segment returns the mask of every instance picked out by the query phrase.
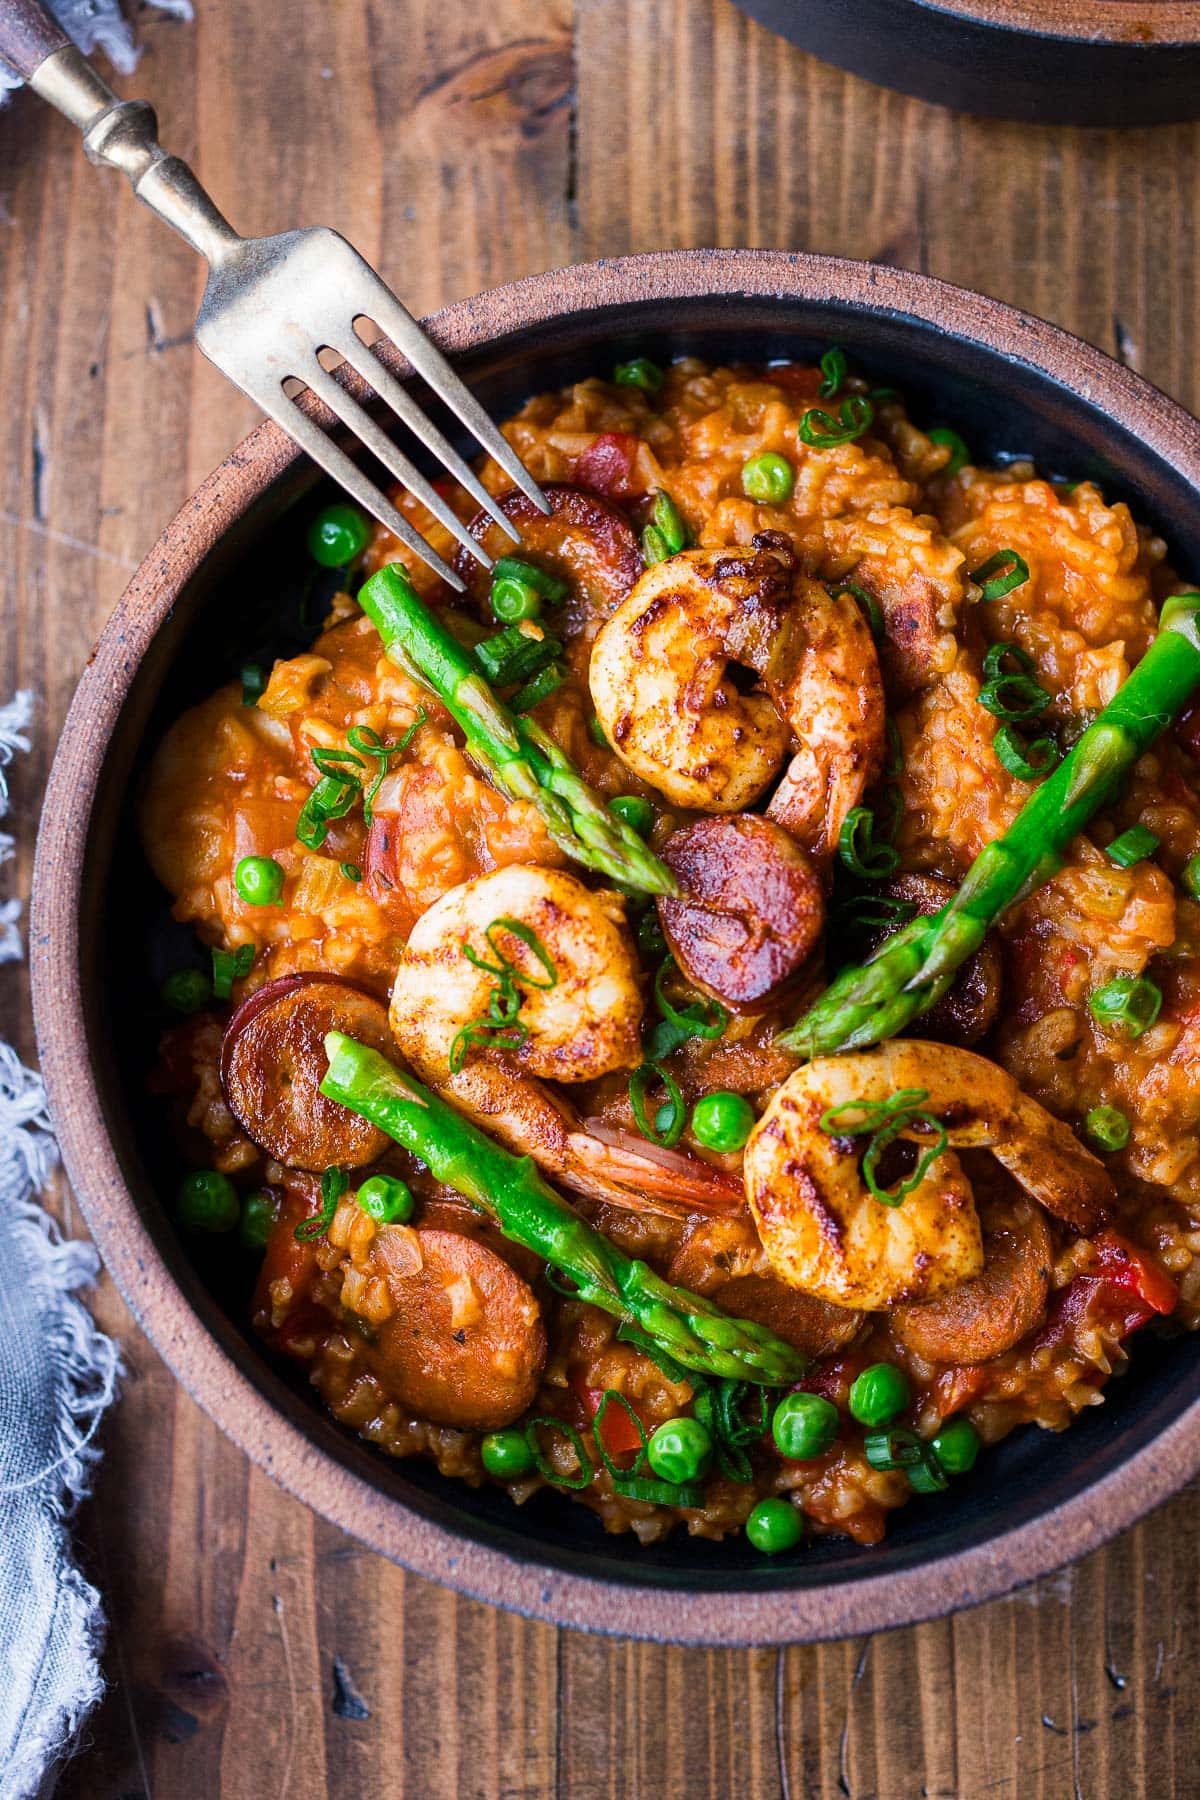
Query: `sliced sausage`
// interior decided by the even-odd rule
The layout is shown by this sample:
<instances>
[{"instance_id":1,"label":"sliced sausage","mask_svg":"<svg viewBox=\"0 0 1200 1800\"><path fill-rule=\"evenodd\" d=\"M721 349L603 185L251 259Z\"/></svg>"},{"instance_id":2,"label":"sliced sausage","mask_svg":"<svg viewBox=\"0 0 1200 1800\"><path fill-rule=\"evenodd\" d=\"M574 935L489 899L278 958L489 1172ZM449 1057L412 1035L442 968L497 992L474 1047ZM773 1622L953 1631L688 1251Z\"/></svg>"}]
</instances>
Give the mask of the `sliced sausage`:
<instances>
[{"instance_id":1,"label":"sliced sausage","mask_svg":"<svg viewBox=\"0 0 1200 1800\"><path fill-rule=\"evenodd\" d=\"M382 1227L371 1244L372 1264L385 1277L395 1311L374 1332L367 1356L374 1371L400 1404L435 1422L464 1429L490 1430L510 1423L528 1409L536 1394L548 1346L539 1308L531 1287L498 1254L476 1240L447 1229Z\"/></svg>"},{"instance_id":2,"label":"sliced sausage","mask_svg":"<svg viewBox=\"0 0 1200 1800\"><path fill-rule=\"evenodd\" d=\"M892 1311L889 1322L893 1334L913 1353L934 1364L972 1364L985 1362L1006 1352L1044 1322L1053 1252L1049 1228L1041 1208L1023 1196L989 1202L982 1209L985 1263L984 1272L940 1299L923 1305L901 1306Z\"/></svg>"},{"instance_id":3,"label":"sliced sausage","mask_svg":"<svg viewBox=\"0 0 1200 1800\"><path fill-rule=\"evenodd\" d=\"M671 836L661 854L681 884L682 897L658 901L663 931L676 961L693 984L737 1011L760 1011L797 980L820 935L825 914L820 880L808 856L782 828L753 813L704 817Z\"/></svg>"},{"instance_id":4,"label":"sliced sausage","mask_svg":"<svg viewBox=\"0 0 1200 1800\"><path fill-rule=\"evenodd\" d=\"M299 973L267 983L244 1001L231 1018L222 1043L221 1079L228 1106L249 1138L271 1157L287 1167L318 1173L331 1166L358 1167L377 1159L389 1141L381 1131L318 1092L328 1066L323 1041L328 1031L339 1030L386 1054L394 1052L385 1003L342 979L317 973Z\"/></svg>"},{"instance_id":5,"label":"sliced sausage","mask_svg":"<svg viewBox=\"0 0 1200 1800\"><path fill-rule=\"evenodd\" d=\"M697 1220L686 1232L670 1266L669 1279L678 1285L716 1301L726 1313L759 1323L809 1357L827 1356L847 1345L858 1332L864 1317L861 1312L845 1309L796 1290L766 1271L765 1257L750 1217L744 1212L735 1218Z\"/></svg>"},{"instance_id":6,"label":"sliced sausage","mask_svg":"<svg viewBox=\"0 0 1200 1800\"><path fill-rule=\"evenodd\" d=\"M470 532L493 557L529 555L538 565L569 582L572 590L562 610L550 608L551 627L571 636L584 629L594 632L625 599L645 569L637 538L624 514L607 499L566 484L547 483L542 488L552 508L550 516L542 514L527 497L515 490L499 498L499 507L521 532L521 544L514 545L486 512L480 511L470 523ZM479 604L485 603L491 578L465 550L458 551L456 569Z\"/></svg>"},{"instance_id":7,"label":"sliced sausage","mask_svg":"<svg viewBox=\"0 0 1200 1800\"><path fill-rule=\"evenodd\" d=\"M944 997L920 1018L917 1036L969 1047L984 1036L997 1018L1002 992L1002 960L999 944L989 936L965 965ZM915 905L919 915L930 915L940 910L954 895L953 885L929 874L905 873L892 878L877 890L884 895ZM882 931L870 934L869 945L872 950L889 934Z\"/></svg>"}]
</instances>

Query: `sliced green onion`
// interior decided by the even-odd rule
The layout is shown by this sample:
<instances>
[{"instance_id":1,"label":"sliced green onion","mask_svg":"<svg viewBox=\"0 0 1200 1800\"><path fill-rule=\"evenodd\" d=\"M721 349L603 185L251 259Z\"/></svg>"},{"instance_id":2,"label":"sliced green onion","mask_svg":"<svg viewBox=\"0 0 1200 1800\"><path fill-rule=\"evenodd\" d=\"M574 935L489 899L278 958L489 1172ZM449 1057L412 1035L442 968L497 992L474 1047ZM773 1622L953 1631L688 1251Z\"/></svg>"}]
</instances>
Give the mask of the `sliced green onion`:
<instances>
[{"instance_id":1,"label":"sliced green onion","mask_svg":"<svg viewBox=\"0 0 1200 1800\"><path fill-rule=\"evenodd\" d=\"M598 747L605 749L611 749L600 721L597 715L593 713L587 721L587 733L592 742Z\"/></svg>"},{"instance_id":2,"label":"sliced green onion","mask_svg":"<svg viewBox=\"0 0 1200 1800\"><path fill-rule=\"evenodd\" d=\"M830 584L828 590L832 599L836 600L847 594L857 602L865 617L873 637L877 643L882 641L885 635L885 620L881 605L874 595L858 584L845 582L838 584Z\"/></svg>"},{"instance_id":3,"label":"sliced green onion","mask_svg":"<svg viewBox=\"0 0 1200 1800\"><path fill-rule=\"evenodd\" d=\"M722 1378L712 1389L712 1419L710 1428L720 1441L736 1449L743 1448L760 1440L769 1429L771 1414L771 1402L766 1388L743 1381ZM753 1401L757 1410L747 1419L742 1410L747 1400Z\"/></svg>"},{"instance_id":4,"label":"sliced green onion","mask_svg":"<svg viewBox=\"0 0 1200 1800\"><path fill-rule=\"evenodd\" d=\"M983 661L984 680L990 683L1006 673L1032 674L1036 667L1033 657L1016 644L1009 642L995 642L988 648ZM1005 669L1005 661L1017 664L1015 671Z\"/></svg>"},{"instance_id":5,"label":"sliced green onion","mask_svg":"<svg viewBox=\"0 0 1200 1800\"><path fill-rule=\"evenodd\" d=\"M1116 976L1096 990L1089 996L1089 1007L1096 1021L1111 1034L1136 1040L1155 1023L1161 1009L1163 997L1160 989L1148 978L1125 974Z\"/></svg>"},{"instance_id":6,"label":"sliced green onion","mask_svg":"<svg viewBox=\"0 0 1200 1800\"><path fill-rule=\"evenodd\" d=\"M569 585L567 581L536 565L514 556L503 556L497 560L492 569L492 581L511 579L517 580L536 591L542 598L552 604L562 603L569 591Z\"/></svg>"},{"instance_id":7,"label":"sliced green onion","mask_svg":"<svg viewBox=\"0 0 1200 1800\"><path fill-rule=\"evenodd\" d=\"M512 712L523 715L558 690L567 678L567 669L564 663L556 661L541 670L515 693L510 702Z\"/></svg>"},{"instance_id":8,"label":"sliced green onion","mask_svg":"<svg viewBox=\"0 0 1200 1800\"><path fill-rule=\"evenodd\" d=\"M1060 749L1050 737L1042 737L1027 745L1011 725L1003 723L996 731L993 741L993 748L998 759L1007 772L1019 780L1034 781L1048 774L1057 764L1061 757Z\"/></svg>"},{"instance_id":9,"label":"sliced green onion","mask_svg":"<svg viewBox=\"0 0 1200 1800\"><path fill-rule=\"evenodd\" d=\"M1109 861L1123 869L1130 868L1151 855L1158 848L1160 841L1156 834L1141 825L1135 825L1118 836L1104 851Z\"/></svg>"},{"instance_id":10,"label":"sliced green onion","mask_svg":"<svg viewBox=\"0 0 1200 1800\"><path fill-rule=\"evenodd\" d=\"M926 1494L945 1490L949 1484L948 1475L935 1454L931 1454L906 1470L907 1477L914 1492Z\"/></svg>"},{"instance_id":11,"label":"sliced green onion","mask_svg":"<svg viewBox=\"0 0 1200 1800\"><path fill-rule=\"evenodd\" d=\"M297 1242L313 1241L326 1233L334 1217L340 1200L348 1188L349 1180L347 1173L342 1168L330 1167L324 1171L321 1180L321 1209L319 1213L303 1221L296 1226L293 1235Z\"/></svg>"},{"instance_id":12,"label":"sliced green onion","mask_svg":"<svg viewBox=\"0 0 1200 1800\"><path fill-rule=\"evenodd\" d=\"M819 365L822 376L818 391L820 398L831 398L835 396L845 381L847 373L847 359L844 351L839 346L833 346L822 355Z\"/></svg>"},{"instance_id":13,"label":"sliced green onion","mask_svg":"<svg viewBox=\"0 0 1200 1800\"><path fill-rule=\"evenodd\" d=\"M556 986L559 978L556 965L537 933L522 921L502 915L491 922L483 933L488 946L497 960L496 964L489 963L467 943L463 944L463 954L478 969L502 978L508 976L530 987L547 992ZM531 952L545 973L545 980L540 980L512 960L496 941L496 934L502 932L516 938Z\"/></svg>"},{"instance_id":14,"label":"sliced green onion","mask_svg":"<svg viewBox=\"0 0 1200 1800\"><path fill-rule=\"evenodd\" d=\"M570 1423L551 1416L539 1416L529 1421L525 1427L526 1437L535 1467L547 1482L571 1491L580 1491L590 1485L595 1472L578 1431ZM542 1429L559 1432L568 1440L577 1458L578 1469L575 1475L564 1475L558 1472L545 1456L538 1438L538 1432Z\"/></svg>"},{"instance_id":15,"label":"sliced green onion","mask_svg":"<svg viewBox=\"0 0 1200 1800\"><path fill-rule=\"evenodd\" d=\"M654 984L654 996L662 1017L678 1028L686 1030L688 1037L700 1037L713 1042L722 1036L729 1023L729 1012L718 1000L702 995L682 1009L677 1009L665 994L665 980L676 965L673 955L664 959L656 973Z\"/></svg>"},{"instance_id":16,"label":"sliced green onion","mask_svg":"<svg viewBox=\"0 0 1200 1800\"><path fill-rule=\"evenodd\" d=\"M473 654L487 678L496 686L503 687L526 681L560 657L564 646L561 640L548 634L537 635L523 631L519 624L513 624L474 645Z\"/></svg>"},{"instance_id":17,"label":"sliced green onion","mask_svg":"<svg viewBox=\"0 0 1200 1800\"><path fill-rule=\"evenodd\" d=\"M656 393L662 388L665 378L663 369L648 358L638 357L615 366L613 373L613 384L636 387L648 393Z\"/></svg>"},{"instance_id":18,"label":"sliced green onion","mask_svg":"<svg viewBox=\"0 0 1200 1800\"><path fill-rule=\"evenodd\" d=\"M295 832L296 839L309 848L316 850L322 847L327 837L329 824L350 812L362 791L362 783L353 776L326 774L316 783L307 798L298 817Z\"/></svg>"},{"instance_id":19,"label":"sliced green onion","mask_svg":"<svg viewBox=\"0 0 1200 1800\"><path fill-rule=\"evenodd\" d=\"M493 580L490 592L490 604L494 617L503 624L536 619L542 610L542 595L530 584L511 575Z\"/></svg>"},{"instance_id":20,"label":"sliced green onion","mask_svg":"<svg viewBox=\"0 0 1200 1800\"><path fill-rule=\"evenodd\" d=\"M932 1114L919 1110L921 1103L929 1097L926 1089L901 1089L884 1101L858 1100L845 1102L824 1112L819 1122L821 1130L834 1137L872 1134L863 1156L862 1172L865 1183L875 1199L886 1205L897 1206L920 1185L932 1164L948 1146L948 1136L939 1120ZM889 1145L919 1122L935 1135L933 1145L922 1150L910 1175L888 1188L879 1185L877 1175L879 1161Z\"/></svg>"},{"instance_id":21,"label":"sliced green onion","mask_svg":"<svg viewBox=\"0 0 1200 1800\"><path fill-rule=\"evenodd\" d=\"M451 1044L448 1059L449 1071L456 1074L463 1068L469 1049L482 1046L494 1049L518 1051L529 1038L529 1028L519 1021L503 1024L485 1017L477 1017L466 1024L457 1032Z\"/></svg>"},{"instance_id":22,"label":"sliced green onion","mask_svg":"<svg viewBox=\"0 0 1200 1800\"><path fill-rule=\"evenodd\" d=\"M648 525L642 531L640 541L645 566L649 568L669 559L672 553L669 549L663 534L656 526Z\"/></svg>"},{"instance_id":23,"label":"sliced green onion","mask_svg":"<svg viewBox=\"0 0 1200 1800\"><path fill-rule=\"evenodd\" d=\"M917 915L919 909L915 903L888 896L865 893L855 896L839 904L831 921L834 928L844 934L851 932L890 932L898 929Z\"/></svg>"},{"instance_id":24,"label":"sliced green onion","mask_svg":"<svg viewBox=\"0 0 1200 1800\"><path fill-rule=\"evenodd\" d=\"M628 1090L631 1107L637 1127L642 1137L668 1149L678 1143L686 1124L687 1108L678 1085L668 1071L658 1063L646 1061L630 1077ZM647 1117L645 1106L648 1089L657 1081L667 1090L668 1104L672 1109L665 1128L659 1123L665 1108L658 1107L653 1124Z\"/></svg>"},{"instance_id":25,"label":"sliced green onion","mask_svg":"<svg viewBox=\"0 0 1200 1800\"><path fill-rule=\"evenodd\" d=\"M1088 1110L1084 1120L1084 1127L1089 1138L1103 1151L1118 1151L1128 1144L1131 1134L1131 1125L1127 1116L1118 1109L1110 1106L1100 1106Z\"/></svg>"},{"instance_id":26,"label":"sliced green onion","mask_svg":"<svg viewBox=\"0 0 1200 1800\"><path fill-rule=\"evenodd\" d=\"M344 878L353 883L360 883L363 878L363 871L357 864L348 861L340 864L340 871Z\"/></svg>"},{"instance_id":27,"label":"sliced green onion","mask_svg":"<svg viewBox=\"0 0 1200 1800\"><path fill-rule=\"evenodd\" d=\"M983 685L978 695L979 703L994 716L1005 721L1029 722L1042 712L1051 702L1051 695L1026 673L1010 673L1001 675Z\"/></svg>"},{"instance_id":28,"label":"sliced green onion","mask_svg":"<svg viewBox=\"0 0 1200 1800\"><path fill-rule=\"evenodd\" d=\"M889 715L885 719L885 739L887 748L883 773L888 777L894 780L902 774L906 765L906 754L898 726L893 716Z\"/></svg>"},{"instance_id":29,"label":"sliced green onion","mask_svg":"<svg viewBox=\"0 0 1200 1800\"><path fill-rule=\"evenodd\" d=\"M931 1454L929 1447L915 1432L906 1427L893 1427L886 1429L867 1432L864 1438L864 1452L871 1466L880 1471L909 1470L927 1460Z\"/></svg>"},{"instance_id":30,"label":"sliced green onion","mask_svg":"<svg viewBox=\"0 0 1200 1800\"><path fill-rule=\"evenodd\" d=\"M246 706L254 706L264 691L267 684L265 673L261 665L254 663L247 663L240 669L240 677L242 688L242 704Z\"/></svg>"},{"instance_id":31,"label":"sliced green onion","mask_svg":"<svg viewBox=\"0 0 1200 1800\"><path fill-rule=\"evenodd\" d=\"M613 1491L623 1498L650 1504L675 1506L690 1509L700 1509L706 1504L703 1488L692 1484L683 1485L640 1477L618 1477L613 1478Z\"/></svg>"},{"instance_id":32,"label":"sliced green onion","mask_svg":"<svg viewBox=\"0 0 1200 1800\"><path fill-rule=\"evenodd\" d=\"M869 398L878 405L899 401L901 397L899 390L891 386L878 386L869 389Z\"/></svg>"},{"instance_id":33,"label":"sliced green onion","mask_svg":"<svg viewBox=\"0 0 1200 1800\"><path fill-rule=\"evenodd\" d=\"M1016 551L1006 548L996 552L981 565L970 572L970 580L982 588L982 601L988 602L1000 599L1029 581L1030 573L1027 563Z\"/></svg>"},{"instance_id":34,"label":"sliced green onion","mask_svg":"<svg viewBox=\"0 0 1200 1800\"><path fill-rule=\"evenodd\" d=\"M874 409L869 399L856 394L841 404L836 418L826 411L814 408L805 413L798 426L798 436L804 444L818 448L831 448L856 440L870 428L874 418Z\"/></svg>"},{"instance_id":35,"label":"sliced green onion","mask_svg":"<svg viewBox=\"0 0 1200 1800\"><path fill-rule=\"evenodd\" d=\"M948 476L954 476L969 461L969 453L966 443L958 433L947 427L934 427L927 434L931 442L951 448L951 457L939 473Z\"/></svg>"},{"instance_id":36,"label":"sliced green onion","mask_svg":"<svg viewBox=\"0 0 1200 1800\"><path fill-rule=\"evenodd\" d=\"M688 547L690 540L690 532L681 512L668 493L660 489L655 496L652 512L652 526L660 535L669 555L674 555Z\"/></svg>"},{"instance_id":37,"label":"sliced green onion","mask_svg":"<svg viewBox=\"0 0 1200 1800\"><path fill-rule=\"evenodd\" d=\"M874 813L867 807L851 808L843 820L838 839L838 855L845 866L860 879L869 880L882 879L894 873L899 865L899 856L893 846L875 839L876 822Z\"/></svg>"},{"instance_id":38,"label":"sliced green onion","mask_svg":"<svg viewBox=\"0 0 1200 1800\"><path fill-rule=\"evenodd\" d=\"M605 1468L614 1479L637 1475L645 1466L647 1459L647 1433L638 1414L623 1394L612 1388L606 1388L603 1393L592 1421L592 1430L597 1449ZM639 1449L632 1465L624 1470L613 1462L603 1441L602 1422L609 1405L614 1403L624 1410L635 1427L639 1440Z\"/></svg>"},{"instance_id":39,"label":"sliced green onion","mask_svg":"<svg viewBox=\"0 0 1200 1800\"><path fill-rule=\"evenodd\" d=\"M215 998L226 999L231 998L233 981L244 977L251 969L255 955L254 944L243 944L230 953L215 947L212 951L212 991Z\"/></svg>"}]
</instances>

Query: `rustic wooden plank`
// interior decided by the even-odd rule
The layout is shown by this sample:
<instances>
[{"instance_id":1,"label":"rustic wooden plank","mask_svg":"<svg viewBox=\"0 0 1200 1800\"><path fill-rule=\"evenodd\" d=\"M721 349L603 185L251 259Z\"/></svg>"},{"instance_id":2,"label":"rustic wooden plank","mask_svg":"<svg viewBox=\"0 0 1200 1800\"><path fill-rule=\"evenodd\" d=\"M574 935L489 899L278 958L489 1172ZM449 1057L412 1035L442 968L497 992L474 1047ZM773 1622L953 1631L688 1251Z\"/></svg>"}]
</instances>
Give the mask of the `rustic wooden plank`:
<instances>
[{"instance_id":1,"label":"rustic wooden plank","mask_svg":"<svg viewBox=\"0 0 1200 1800\"><path fill-rule=\"evenodd\" d=\"M110 1599L112 1692L62 1790L69 1796L270 1794L360 1796L721 1794L818 1796L1185 1794L1195 1786L1198 1674L1187 1619L1200 1565L1195 1496L1186 1496L1069 1575L948 1622L848 1644L737 1654L591 1641L508 1618L407 1577L322 1523L248 1466L184 1397L105 1285L98 1311L125 1341L134 1373L109 1429L100 1493L79 1526L84 1553ZM282 57L276 7L202 7L191 27L144 13L138 88L156 95L167 141L191 157L244 229L271 230L309 217L340 223L420 311L498 280L577 257L704 242L817 248L911 265L1030 307L1117 351L1190 404L1199 398L1196 126L1114 135L978 123L884 93L803 57L716 0L496 0L486 11L457 0L292 8ZM43 696L38 746L13 779L22 821L32 818L52 737L95 631L154 532L254 416L185 345L201 272L120 187L85 166L66 127L26 102L0 116L0 539L0 688L31 682ZM15 1019L24 980L4 971L0 1020Z\"/></svg>"}]
</instances>

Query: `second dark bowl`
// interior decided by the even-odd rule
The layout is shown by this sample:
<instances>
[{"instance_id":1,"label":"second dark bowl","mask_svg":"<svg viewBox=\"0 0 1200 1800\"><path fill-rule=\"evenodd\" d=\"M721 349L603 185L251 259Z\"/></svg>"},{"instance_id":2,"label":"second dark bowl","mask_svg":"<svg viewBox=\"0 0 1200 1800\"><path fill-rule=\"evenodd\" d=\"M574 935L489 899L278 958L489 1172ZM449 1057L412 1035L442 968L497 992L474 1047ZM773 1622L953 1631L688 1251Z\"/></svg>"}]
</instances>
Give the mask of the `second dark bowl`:
<instances>
[{"instance_id":1,"label":"second dark bowl","mask_svg":"<svg viewBox=\"0 0 1200 1800\"><path fill-rule=\"evenodd\" d=\"M746 13L815 56L885 86L968 113L1037 123L1106 126L1152 125L1200 117L1200 5L1194 0L736 0Z\"/></svg>"},{"instance_id":2,"label":"second dark bowl","mask_svg":"<svg viewBox=\"0 0 1200 1800\"><path fill-rule=\"evenodd\" d=\"M1200 1467L1200 1339L1138 1343L1131 1372L1061 1438L1025 1428L982 1457L972 1477L894 1517L886 1544L870 1551L830 1538L788 1562L767 1564L739 1539L718 1545L678 1535L651 1550L603 1533L594 1517L549 1492L518 1511L500 1492L452 1485L423 1463L390 1461L336 1424L247 1331L245 1278L178 1237L166 1203L182 1171L144 1086L154 1052L165 904L139 855L130 800L150 749L169 718L226 678L304 559L295 507L312 508L319 475L272 425L249 437L183 508L131 583L80 682L48 785L37 856L31 939L38 1040L67 1168L103 1257L153 1343L201 1405L250 1456L326 1517L417 1572L542 1619L609 1632L721 1645L832 1638L925 1618L1004 1592L1089 1550L1182 1486ZM1166 535L1181 570L1200 573L1200 425L1140 378L1072 337L1002 305L910 273L801 255L720 251L649 256L549 273L447 309L430 328L497 418L530 394L642 352L663 360L688 351L719 360L813 355L837 341L863 371L906 390L918 421L953 424L981 458L1027 451L1052 475L1093 477Z\"/></svg>"}]
</instances>

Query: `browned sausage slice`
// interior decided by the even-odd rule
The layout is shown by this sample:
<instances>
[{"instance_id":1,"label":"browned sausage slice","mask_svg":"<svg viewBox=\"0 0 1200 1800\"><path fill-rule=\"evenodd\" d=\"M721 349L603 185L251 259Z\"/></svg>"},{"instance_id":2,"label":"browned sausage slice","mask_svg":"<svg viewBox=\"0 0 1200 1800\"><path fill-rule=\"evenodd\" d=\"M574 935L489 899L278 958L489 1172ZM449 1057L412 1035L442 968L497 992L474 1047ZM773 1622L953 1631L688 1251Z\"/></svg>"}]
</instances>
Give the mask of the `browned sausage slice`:
<instances>
[{"instance_id":1,"label":"browned sausage slice","mask_svg":"<svg viewBox=\"0 0 1200 1800\"><path fill-rule=\"evenodd\" d=\"M921 1017L916 1036L968 1047L984 1036L997 1018L1002 993L1002 959L999 944L990 935L964 966L947 993ZM915 905L919 915L930 915L940 910L953 896L955 887L937 877L918 873L904 873L896 876L879 888L880 894ZM887 933L877 932L867 940L873 950Z\"/></svg>"},{"instance_id":2,"label":"browned sausage slice","mask_svg":"<svg viewBox=\"0 0 1200 1800\"><path fill-rule=\"evenodd\" d=\"M636 535L618 507L595 494L565 484L547 483L542 487L553 511L545 516L525 496L515 490L498 498L499 507L521 531L521 543L516 546L483 510L470 522L470 532L493 557L527 555L540 566L568 581L573 589L561 614L552 608L555 630L560 620L565 634L572 636L584 629L591 635L618 608L645 569ZM459 550L455 566L479 604L485 602L491 578L466 551Z\"/></svg>"},{"instance_id":3,"label":"browned sausage slice","mask_svg":"<svg viewBox=\"0 0 1200 1800\"><path fill-rule=\"evenodd\" d=\"M383 1227L372 1242L372 1263L385 1278L395 1311L377 1329L367 1356L373 1369L401 1405L438 1423L465 1429L488 1430L509 1424L531 1405L537 1390L548 1347L539 1307L530 1286L500 1256L480 1242L452 1231L432 1228Z\"/></svg>"},{"instance_id":4,"label":"browned sausage slice","mask_svg":"<svg viewBox=\"0 0 1200 1800\"><path fill-rule=\"evenodd\" d=\"M759 1323L812 1358L829 1355L846 1346L857 1334L865 1317L861 1312L842 1308L792 1288L765 1270L765 1259L752 1221L745 1211L731 1218L697 1220L688 1228L669 1267L670 1281L717 1301L726 1313Z\"/></svg>"},{"instance_id":5,"label":"browned sausage slice","mask_svg":"<svg viewBox=\"0 0 1200 1800\"><path fill-rule=\"evenodd\" d=\"M760 1011L798 977L822 930L824 903L820 881L808 856L782 828L753 813L705 817L675 833L664 846L663 857L680 882L683 897L658 901L663 930L675 959L690 981L736 1011Z\"/></svg>"},{"instance_id":6,"label":"browned sausage slice","mask_svg":"<svg viewBox=\"0 0 1200 1800\"><path fill-rule=\"evenodd\" d=\"M337 1029L385 1053L395 1053L383 1001L336 977L303 972L269 982L246 999L231 1018L222 1043L221 1077L227 1103L248 1137L277 1162L296 1169L319 1172L331 1166L358 1167L377 1159L389 1141L382 1132L318 1092L328 1065L322 1040L329 1031Z\"/></svg>"},{"instance_id":7,"label":"browned sausage slice","mask_svg":"<svg viewBox=\"0 0 1200 1800\"><path fill-rule=\"evenodd\" d=\"M1009 1200L993 1201L983 1208L985 1268L981 1274L937 1301L894 1309L890 1317L891 1330L903 1345L926 1361L937 1364L978 1364L1003 1354L1043 1323L1053 1251L1049 1229L1041 1209L1022 1195Z\"/></svg>"}]
</instances>

